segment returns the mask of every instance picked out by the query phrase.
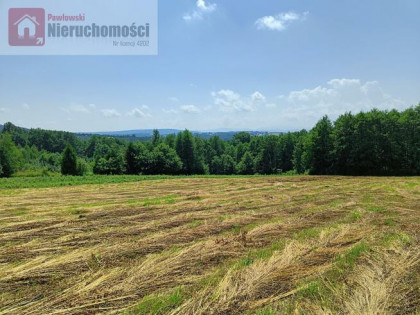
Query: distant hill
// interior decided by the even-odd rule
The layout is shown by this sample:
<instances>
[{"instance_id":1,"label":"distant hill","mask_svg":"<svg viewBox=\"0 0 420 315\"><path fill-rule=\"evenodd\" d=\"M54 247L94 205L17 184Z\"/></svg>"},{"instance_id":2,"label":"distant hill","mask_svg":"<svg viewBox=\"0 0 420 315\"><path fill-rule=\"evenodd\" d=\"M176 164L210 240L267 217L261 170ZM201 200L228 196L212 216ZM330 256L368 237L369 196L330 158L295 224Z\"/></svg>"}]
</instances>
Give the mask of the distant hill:
<instances>
[{"instance_id":1,"label":"distant hill","mask_svg":"<svg viewBox=\"0 0 420 315\"><path fill-rule=\"evenodd\" d=\"M98 132L85 132L71 133L80 139L87 140L94 135L116 138L129 141L146 141L151 139L153 135L153 129L141 129L137 130L110 131ZM208 139L214 136L219 136L222 140L227 141L231 140L235 134L239 133L241 131L190 131L195 135L204 139ZM165 136L173 134L176 135L184 130L172 129L158 129L161 136ZM282 134L279 132L253 131L246 131L252 136L263 136L271 134ZM30 130L25 128L14 126L20 130L28 131ZM0 131L4 130L4 125L0 125Z\"/></svg>"},{"instance_id":2,"label":"distant hill","mask_svg":"<svg viewBox=\"0 0 420 315\"><path fill-rule=\"evenodd\" d=\"M229 132L192 132L196 135L204 139L208 139L212 137L213 136L217 136L221 138L223 140L228 141L232 139L234 135L240 132L241 131L231 131ZM246 131L252 136L261 136L270 134L269 132L261 131Z\"/></svg>"},{"instance_id":3,"label":"distant hill","mask_svg":"<svg viewBox=\"0 0 420 315\"><path fill-rule=\"evenodd\" d=\"M134 140L145 140L150 139L153 135L153 129L145 129L143 130L132 130L122 131L102 132L78 133L77 135L81 137L89 137L93 135L97 135L115 137L133 141ZM204 139L208 139L214 136L218 136L225 141L233 139L231 138L240 131L215 132L197 131L192 131L193 134L200 137ZM161 136L166 136L172 134L177 134L183 131L176 129L158 129ZM266 135L271 134L270 132L260 131L247 131L252 136Z\"/></svg>"},{"instance_id":4,"label":"distant hill","mask_svg":"<svg viewBox=\"0 0 420 315\"><path fill-rule=\"evenodd\" d=\"M107 132L109 131L101 132L96 132L82 133L85 134L97 135L110 136L119 136L117 137L126 136L134 136L140 138L152 137L153 133L153 129L146 129L142 130L131 130L119 131L115 131ZM176 134L180 132L180 130L170 129L159 129L159 131L160 135L165 136L171 134Z\"/></svg>"}]
</instances>

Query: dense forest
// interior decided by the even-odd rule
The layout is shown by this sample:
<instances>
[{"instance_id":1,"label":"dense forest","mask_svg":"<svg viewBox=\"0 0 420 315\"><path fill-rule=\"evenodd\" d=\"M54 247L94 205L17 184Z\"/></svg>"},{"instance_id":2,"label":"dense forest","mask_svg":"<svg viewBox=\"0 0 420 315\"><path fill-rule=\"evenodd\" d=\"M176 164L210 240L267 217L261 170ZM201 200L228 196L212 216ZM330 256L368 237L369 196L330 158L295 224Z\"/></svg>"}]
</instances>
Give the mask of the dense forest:
<instances>
[{"instance_id":1,"label":"dense forest","mask_svg":"<svg viewBox=\"0 0 420 315\"><path fill-rule=\"evenodd\" d=\"M194 135L188 130L164 137L156 130L150 140L129 142L115 137L92 135L87 140L72 133L37 129L25 129L6 122L0 134L0 177L51 175L57 173L69 175L101 174L105 175L120 174L169 175L218 174L223 175L284 174L345 175L420 175L420 105L400 112L396 110L388 111L374 110L357 114L346 113L333 122L325 115L312 130L286 133L280 135L252 136L246 132L236 133L231 140L226 141L217 136L206 139Z\"/></svg>"}]
</instances>

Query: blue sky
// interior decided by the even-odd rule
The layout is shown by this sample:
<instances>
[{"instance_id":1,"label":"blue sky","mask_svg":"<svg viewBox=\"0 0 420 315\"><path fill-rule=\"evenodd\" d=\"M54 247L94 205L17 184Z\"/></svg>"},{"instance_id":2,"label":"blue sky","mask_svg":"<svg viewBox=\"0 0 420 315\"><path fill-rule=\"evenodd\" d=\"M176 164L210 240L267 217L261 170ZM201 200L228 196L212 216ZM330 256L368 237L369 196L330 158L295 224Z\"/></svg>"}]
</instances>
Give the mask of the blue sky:
<instances>
[{"instance_id":1,"label":"blue sky","mask_svg":"<svg viewBox=\"0 0 420 315\"><path fill-rule=\"evenodd\" d=\"M95 131L158 128L171 128L201 130L295 130L312 127L321 116L327 114L334 118L347 111L356 112L373 108L388 109L393 108L402 109L420 103L420 36L420 0L400 0L340 1L334 0L278 1L159 0L159 56L78 56L74 57L50 56L0 56L0 123L10 121L21 126L74 131Z\"/></svg>"}]
</instances>

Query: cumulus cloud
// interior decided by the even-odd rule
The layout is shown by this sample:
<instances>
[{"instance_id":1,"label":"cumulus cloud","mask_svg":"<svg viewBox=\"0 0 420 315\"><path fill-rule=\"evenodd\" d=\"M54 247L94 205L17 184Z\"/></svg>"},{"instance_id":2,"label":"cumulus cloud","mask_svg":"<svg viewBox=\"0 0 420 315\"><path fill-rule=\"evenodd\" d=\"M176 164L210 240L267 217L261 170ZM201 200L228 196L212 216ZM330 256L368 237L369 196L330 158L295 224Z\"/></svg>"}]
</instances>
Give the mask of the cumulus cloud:
<instances>
[{"instance_id":1,"label":"cumulus cloud","mask_svg":"<svg viewBox=\"0 0 420 315\"><path fill-rule=\"evenodd\" d=\"M104 117L111 118L116 117L120 117L121 115L117 110L113 109L105 109L101 110L101 112Z\"/></svg>"},{"instance_id":2,"label":"cumulus cloud","mask_svg":"<svg viewBox=\"0 0 420 315\"><path fill-rule=\"evenodd\" d=\"M212 3L206 4L205 0L197 0L196 4L199 9L203 11L209 11L211 12L215 10L217 5Z\"/></svg>"},{"instance_id":3,"label":"cumulus cloud","mask_svg":"<svg viewBox=\"0 0 420 315\"><path fill-rule=\"evenodd\" d=\"M206 14L210 14L216 10L217 6L215 3L208 3L207 4L205 0L197 0L196 5L196 9L191 12L184 14L183 19L186 21L202 20Z\"/></svg>"},{"instance_id":4,"label":"cumulus cloud","mask_svg":"<svg viewBox=\"0 0 420 315\"><path fill-rule=\"evenodd\" d=\"M0 113L5 113L9 112L9 109L4 107L3 107L1 108L0 109Z\"/></svg>"},{"instance_id":5,"label":"cumulus cloud","mask_svg":"<svg viewBox=\"0 0 420 315\"><path fill-rule=\"evenodd\" d=\"M31 109L30 108L30 107L27 103L23 103L25 104L22 104L22 109L27 110Z\"/></svg>"},{"instance_id":6,"label":"cumulus cloud","mask_svg":"<svg viewBox=\"0 0 420 315\"><path fill-rule=\"evenodd\" d=\"M311 128L323 115L327 115L334 120L340 115L349 112L357 113L361 111L368 111L374 108L382 110L399 109L399 110L407 108L409 104L386 93L377 81L363 82L357 79L334 79L329 81L325 84L312 88L293 91L278 100L278 107L269 109L276 112L282 124L288 127L292 125L296 128Z\"/></svg>"},{"instance_id":7,"label":"cumulus cloud","mask_svg":"<svg viewBox=\"0 0 420 315\"><path fill-rule=\"evenodd\" d=\"M286 30L289 25L296 21L302 20L306 19L306 18L309 13L305 12L301 14L291 11L285 12L274 16L265 16L258 19L255 23L257 29L261 30L265 30L282 31Z\"/></svg>"},{"instance_id":8,"label":"cumulus cloud","mask_svg":"<svg viewBox=\"0 0 420 315\"><path fill-rule=\"evenodd\" d=\"M217 92L213 92L212 95L214 99L214 103L219 106L220 110L227 112L242 112L240 111L249 112L256 111L258 106L266 102L266 97L261 93L257 91L252 94L249 98L243 97L239 94L231 90L227 89L223 89Z\"/></svg>"},{"instance_id":9,"label":"cumulus cloud","mask_svg":"<svg viewBox=\"0 0 420 315\"><path fill-rule=\"evenodd\" d=\"M184 105L180 107L180 110L185 113L197 114L200 113L200 109L194 105Z\"/></svg>"},{"instance_id":10,"label":"cumulus cloud","mask_svg":"<svg viewBox=\"0 0 420 315\"><path fill-rule=\"evenodd\" d=\"M345 111L355 111L369 110L375 107L381 109L401 108L407 105L403 101L399 100L384 92L377 81L372 81L364 83L357 79L335 79L328 81L326 86L319 86L312 89L306 89L290 92L287 98L288 102L303 107L315 107L319 109L323 109L331 113L341 113Z\"/></svg>"},{"instance_id":11,"label":"cumulus cloud","mask_svg":"<svg viewBox=\"0 0 420 315\"><path fill-rule=\"evenodd\" d=\"M255 102L264 102L266 101L266 97L262 94L260 92L256 91L257 92L254 92L251 96L252 101Z\"/></svg>"},{"instance_id":12,"label":"cumulus cloud","mask_svg":"<svg viewBox=\"0 0 420 315\"><path fill-rule=\"evenodd\" d=\"M144 105L143 104L142 109L136 108L135 108L126 114L129 116L140 118L145 118L150 117L152 116L144 111L148 109L148 106Z\"/></svg>"},{"instance_id":13,"label":"cumulus cloud","mask_svg":"<svg viewBox=\"0 0 420 315\"><path fill-rule=\"evenodd\" d=\"M218 118L212 123L224 128L241 129L258 129L284 131L290 130L311 129L323 115L327 115L333 120L346 112L358 113L362 111L368 111L374 108L385 110L395 109L402 110L406 109L410 104L387 93L376 80L367 82L361 80L344 78L345 79L334 79L318 86L290 91L280 96L267 96L258 91L243 97L237 92L227 89L212 93L215 105L222 113L215 111L209 112L208 116Z\"/></svg>"},{"instance_id":14,"label":"cumulus cloud","mask_svg":"<svg viewBox=\"0 0 420 315\"><path fill-rule=\"evenodd\" d=\"M224 89L217 92L213 92L212 95L213 95L215 104L219 106L222 111L240 111L244 110L245 107L240 95L231 90L225 89Z\"/></svg>"}]
</instances>

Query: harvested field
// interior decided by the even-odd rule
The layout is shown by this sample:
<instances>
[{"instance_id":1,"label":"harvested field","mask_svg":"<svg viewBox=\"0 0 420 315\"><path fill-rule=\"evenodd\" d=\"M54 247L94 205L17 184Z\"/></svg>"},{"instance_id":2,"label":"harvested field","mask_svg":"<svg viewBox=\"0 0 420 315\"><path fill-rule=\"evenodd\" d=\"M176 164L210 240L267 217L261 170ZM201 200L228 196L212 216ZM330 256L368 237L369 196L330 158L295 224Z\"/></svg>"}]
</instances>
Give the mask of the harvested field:
<instances>
[{"instance_id":1,"label":"harvested field","mask_svg":"<svg viewBox=\"0 0 420 315\"><path fill-rule=\"evenodd\" d=\"M89 314L98 313L159 314L415 314L420 311L420 178L273 177L204 177L145 180L138 182L92 184L69 187L0 189L0 314Z\"/></svg>"}]
</instances>

